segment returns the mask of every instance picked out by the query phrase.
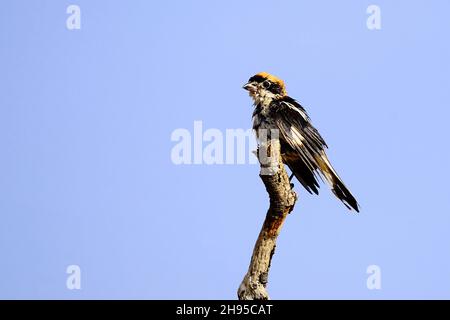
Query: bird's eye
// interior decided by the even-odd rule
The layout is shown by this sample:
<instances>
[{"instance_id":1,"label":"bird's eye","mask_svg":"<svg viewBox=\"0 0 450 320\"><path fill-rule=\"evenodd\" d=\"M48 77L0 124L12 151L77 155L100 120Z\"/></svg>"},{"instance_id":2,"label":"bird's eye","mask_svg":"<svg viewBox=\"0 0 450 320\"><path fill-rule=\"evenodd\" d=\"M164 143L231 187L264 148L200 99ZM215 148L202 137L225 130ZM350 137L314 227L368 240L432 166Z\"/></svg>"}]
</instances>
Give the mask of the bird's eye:
<instances>
[{"instance_id":1,"label":"bird's eye","mask_svg":"<svg viewBox=\"0 0 450 320\"><path fill-rule=\"evenodd\" d=\"M267 89L270 88L271 84L271 82L267 80L265 80L262 84L263 88Z\"/></svg>"}]
</instances>

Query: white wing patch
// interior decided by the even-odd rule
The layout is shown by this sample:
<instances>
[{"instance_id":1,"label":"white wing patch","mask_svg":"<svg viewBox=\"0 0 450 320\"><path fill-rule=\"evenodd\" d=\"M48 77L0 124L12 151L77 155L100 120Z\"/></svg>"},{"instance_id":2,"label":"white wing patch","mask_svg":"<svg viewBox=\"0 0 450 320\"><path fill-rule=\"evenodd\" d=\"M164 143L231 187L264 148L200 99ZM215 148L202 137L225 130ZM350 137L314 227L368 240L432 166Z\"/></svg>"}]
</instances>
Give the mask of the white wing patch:
<instances>
[{"instance_id":1,"label":"white wing patch","mask_svg":"<svg viewBox=\"0 0 450 320\"><path fill-rule=\"evenodd\" d=\"M290 108L290 109L295 111L299 113L305 121L310 121L310 119L308 115L307 115L305 111L298 108L294 105L291 105L293 104L287 102L283 102L283 104L284 104Z\"/></svg>"},{"instance_id":2,"label":"white wing patch","mask_svg":"<svg viewBox=\"0 0 450 320\"><path fill-rule=\"evenodd\" d=\"M290 130L293 135L293 137L295 140L299 140L301 141L297 143L300 145L302 145L305 140L305 139L299 131L293 126L290 127L291 130Z\"/></svg>"}]
</instances>

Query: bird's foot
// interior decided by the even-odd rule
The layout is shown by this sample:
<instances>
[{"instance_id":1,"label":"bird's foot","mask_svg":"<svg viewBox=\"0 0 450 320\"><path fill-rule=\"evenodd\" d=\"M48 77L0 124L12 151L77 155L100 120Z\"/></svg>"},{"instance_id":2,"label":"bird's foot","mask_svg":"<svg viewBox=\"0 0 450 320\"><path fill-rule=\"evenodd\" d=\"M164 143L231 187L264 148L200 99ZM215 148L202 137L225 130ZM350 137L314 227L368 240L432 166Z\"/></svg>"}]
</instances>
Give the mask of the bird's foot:
<instances>
[{"instance_id":1,"label":"bird's foot","mask_svg":"<svg viewBox=\"0 0 450 320\"><path fill-rule=\"evenodd\" d=\"M295 188L294 187L294 183L291 182L293 177L294 177L294 173L292 173L289 178L291 189Z\"/></svg>"}]
</instances>

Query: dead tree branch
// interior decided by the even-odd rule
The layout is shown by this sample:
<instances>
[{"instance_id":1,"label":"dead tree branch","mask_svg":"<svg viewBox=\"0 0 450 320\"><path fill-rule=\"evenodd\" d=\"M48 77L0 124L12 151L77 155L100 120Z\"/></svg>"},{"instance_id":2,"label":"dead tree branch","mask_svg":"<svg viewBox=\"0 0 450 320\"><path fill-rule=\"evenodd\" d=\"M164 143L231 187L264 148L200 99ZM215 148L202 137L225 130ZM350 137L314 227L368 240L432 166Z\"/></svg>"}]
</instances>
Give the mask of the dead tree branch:
<instances>
[{"instance_id":1,"label":"dead tree branch","mask_svg":"<svg viewBox=\"0 0 450 320\"><path fill-rule=\"evenodd\" d=\"M296 193L292 190L288 176L281 160L279 139L274 139L267 142L265 146L260 145L258 152L258 157L261 167L260 176L268 193L270 201L270 205L263 225L255 245L248 271L238 289L238 298L241 300L266 300L270 298L266 289L271 261L275 251L276 241L286 217L293 210L297 197ZM271 155L267 157L261 157L260 154Z\"/></svg>"}]
</instances>

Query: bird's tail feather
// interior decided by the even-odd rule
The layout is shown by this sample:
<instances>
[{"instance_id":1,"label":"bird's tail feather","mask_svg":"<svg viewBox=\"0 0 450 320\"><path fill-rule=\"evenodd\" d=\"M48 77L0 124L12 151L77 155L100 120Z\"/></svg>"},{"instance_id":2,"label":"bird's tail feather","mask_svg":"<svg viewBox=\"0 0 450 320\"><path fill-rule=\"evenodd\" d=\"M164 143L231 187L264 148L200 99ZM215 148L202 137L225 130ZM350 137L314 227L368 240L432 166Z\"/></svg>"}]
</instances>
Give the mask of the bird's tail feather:
<instances>
[{"instance_id":1,"label":"bird's tail feather","mask_svg":"<svg viewBox=\"0 0 450 320\"><path fill-rule=\"evenodd\" d=\"M319 157L317 157L317 161L320 165L321 172L322 172L326 181L327 181L336 197L341 200L348 209L353 209L357 212L359 212L359 205L355 198L349 190L345 185L334 169L331 165L325 153L324 153Z\"/></svg>"}]
</instances>

